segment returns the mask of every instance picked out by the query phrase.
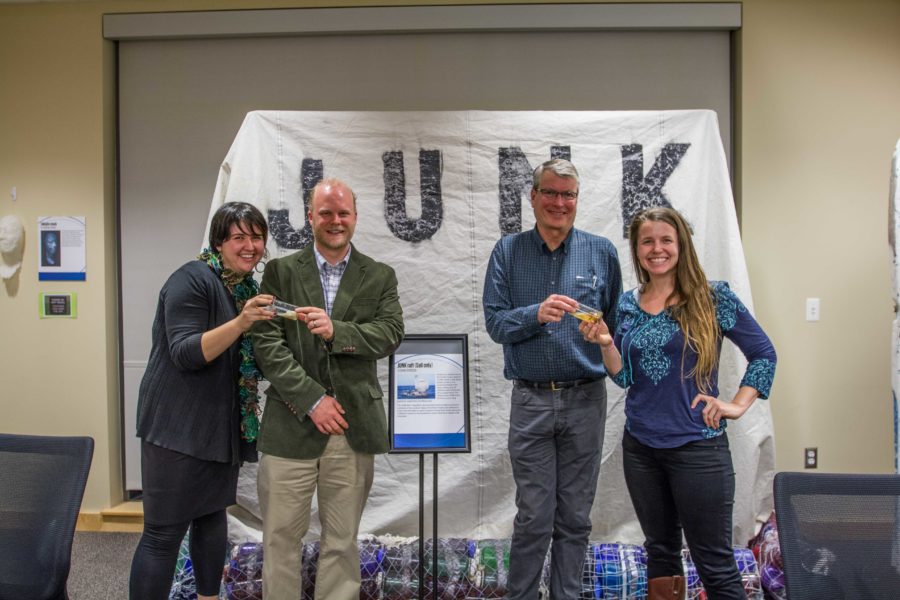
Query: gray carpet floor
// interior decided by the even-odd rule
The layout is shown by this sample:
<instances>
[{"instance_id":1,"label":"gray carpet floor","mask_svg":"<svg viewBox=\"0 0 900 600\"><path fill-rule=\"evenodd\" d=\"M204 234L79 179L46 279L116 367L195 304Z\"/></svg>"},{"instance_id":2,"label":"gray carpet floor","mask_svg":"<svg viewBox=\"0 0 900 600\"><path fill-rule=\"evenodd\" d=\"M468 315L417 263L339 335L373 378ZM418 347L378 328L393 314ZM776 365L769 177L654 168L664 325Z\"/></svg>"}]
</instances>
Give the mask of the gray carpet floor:
<instances>
[{"instance_id":1,"label":"gray carpet floor","mask_svg":"<svg viewBox=\"0 0 900 600\"><path fill-rule=\"evenodd\" d=\"M139 533L85 532L76 532L73 543L71 569L68 581L68 591L71 600L126 600L128 596L128 582L131 560L140 537Z\"/></svg>"}]
</instances>

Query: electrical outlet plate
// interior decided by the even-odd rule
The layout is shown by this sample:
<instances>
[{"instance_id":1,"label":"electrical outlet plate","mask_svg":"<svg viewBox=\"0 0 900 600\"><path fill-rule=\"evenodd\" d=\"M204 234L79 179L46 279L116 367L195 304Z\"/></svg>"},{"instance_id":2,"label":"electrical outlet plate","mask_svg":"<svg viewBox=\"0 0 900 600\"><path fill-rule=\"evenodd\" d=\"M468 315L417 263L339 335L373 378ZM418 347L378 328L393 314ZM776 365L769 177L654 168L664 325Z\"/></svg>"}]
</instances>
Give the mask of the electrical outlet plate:
<instances>
[{"instance_id":1,"label":"electrical outlet plate","mask_svg":"<svg viewBox=\"0 0 900 600\"><path fill-rule=\"evenodd\" d=\"M804 453L804 468L808 469L812 469L817 468L817 448L813 447L809 448L805 448Z\"/></svg>"},{"instance_id":2,"label":"electrical outlet plate","mask_svg":"<svg viewBox=\"0 0 900 600\"><path fill-rule=\"evenodd\" d=\"M820 298L806 298L806 321L819 321L820 317Z\"/></svg>"}]
</instances>

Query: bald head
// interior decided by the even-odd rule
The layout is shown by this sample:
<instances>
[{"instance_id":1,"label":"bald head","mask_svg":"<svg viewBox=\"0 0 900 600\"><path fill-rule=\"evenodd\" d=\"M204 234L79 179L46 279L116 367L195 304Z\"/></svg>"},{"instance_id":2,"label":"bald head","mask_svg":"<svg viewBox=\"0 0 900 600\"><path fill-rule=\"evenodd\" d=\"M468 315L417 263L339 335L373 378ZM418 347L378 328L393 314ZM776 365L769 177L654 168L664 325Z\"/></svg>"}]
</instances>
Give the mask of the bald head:
<instances>
[{"instance_id":1,"label":"bald head","mask_svg":"<svg viewBox=\"0 0 900 600\"><path fill-rule=\"evenodd\" d=\"M348 194L352 199L354 212L356 209L356 195L348 184L337 178L327 178L319 181L313 188L310 193L309 206L309 210L312 211L317 194L330 194L340 189L342 193Z\"/></svg>"},{"instance_id":2,"label":"bald head","mask_svg":"<svg viewBox=\"0 0 900 600\"><path fill-rule=\"evenodd\" d=\"M357 220L356 198L351 188L339 179L323 179L312 190L309 206L308 217L314 236L316 248L323 257L334 265L347 255Z\"/></svg>"}]
</instances>

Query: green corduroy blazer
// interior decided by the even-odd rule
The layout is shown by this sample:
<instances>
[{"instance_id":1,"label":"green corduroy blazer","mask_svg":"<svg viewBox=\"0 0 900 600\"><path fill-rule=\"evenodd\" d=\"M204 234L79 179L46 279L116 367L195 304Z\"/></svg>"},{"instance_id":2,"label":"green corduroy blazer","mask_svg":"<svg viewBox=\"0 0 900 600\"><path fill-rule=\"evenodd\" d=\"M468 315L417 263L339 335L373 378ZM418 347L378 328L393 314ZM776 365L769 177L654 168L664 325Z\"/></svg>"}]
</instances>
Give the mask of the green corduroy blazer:
<instances>
[{"instance_id":1,"label":"green corduroy blazer","mask_svg":"<svg viewBox=\"0 0 900 600\"><path fill-rule=\"evenodd\" d=\"M258 447L261 452L275 456L294 459L311 459L322 456L328 437L317 430L307 412L326 391L331 391L347 413L343 415L349 426L345 434L352 449L357 452L371 454L387 452L389 445L383 395L377 376L376 361L393 353L403 339L404 328L395 272L392 268L363 254L353 247L332 308L334 338L329 346L320 337L310 334L304 323L279 317L255 323L251 332L257 364L270 385L266 393L267 401L260 428ZM312 245L299 252L267 262L261 285L261 292L298 306L325 307L324 295Z\"/></svg>"}]
</instances>

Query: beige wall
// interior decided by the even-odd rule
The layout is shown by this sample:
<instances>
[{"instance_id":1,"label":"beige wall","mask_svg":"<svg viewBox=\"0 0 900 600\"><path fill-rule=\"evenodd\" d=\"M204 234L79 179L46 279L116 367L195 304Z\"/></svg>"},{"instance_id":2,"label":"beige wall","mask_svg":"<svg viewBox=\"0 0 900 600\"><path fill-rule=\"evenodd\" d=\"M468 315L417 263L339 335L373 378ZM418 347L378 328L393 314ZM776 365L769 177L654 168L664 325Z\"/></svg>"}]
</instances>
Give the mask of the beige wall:
<instances>
[{"instance_id":1,"label":"beige wall","mask_svg":"<svg viewBox=\"0 0 900 600\"><path fill-rule=\"evenodd\" d=\"M745 2L743 28L740 35L739 174L744 243L758 315L772 336L780 357L772 401L779 469L801 469L803 447L819 447L820 470L850 472L891 472L893 468L893 422L890 353L892 311L887 214L891 154L900 134L900 1L756 0ZM806 297L821 297L821 322L811 324L803 319Z\"/></svg>"},{"instance_id":2,"label":"beige wall","mask_svg":"<svg viewBox=\"0 0 900 600\"><path fill-rule=\"evenodd\" d=\"M889 254L886 236L890 153L900 133L900 37L900 2L893 0L745 0L738 46L736 174L742 213L743 234L758 316L777 344L780 360L772 401L780 469L801 469L802 447L818 446L822 471L890 472L893 468L893 433L890 384L890 330L892 315ZM100 37L103 12L252 7L313 6L312 2L140 1L0 4L0 215L15 213L26 222L27 248L22 272L0 291L0 375L5 385L0 398L0 430L24 433L92 435L97 441L96 452L83 510L95 512L121 501L118 383L113 46ZM56 214L84 215L87 220L87 283L36 282L35 217ZM38 292L77 292L80 316L75 320L37 320ZM804 298L821 297L822 322L804 322ZM382 5L385 1L321 2L321 6ZM12 202L9 191L16 185L19 200Z\"/></svg>"}]
</instances>

